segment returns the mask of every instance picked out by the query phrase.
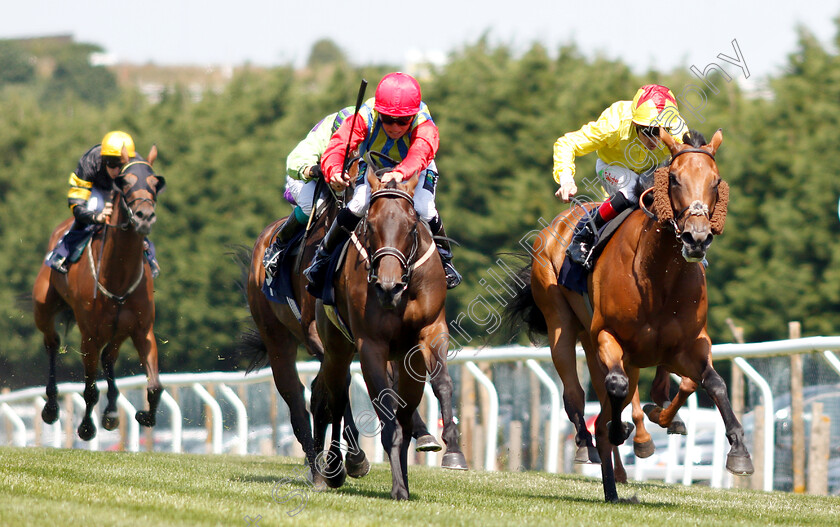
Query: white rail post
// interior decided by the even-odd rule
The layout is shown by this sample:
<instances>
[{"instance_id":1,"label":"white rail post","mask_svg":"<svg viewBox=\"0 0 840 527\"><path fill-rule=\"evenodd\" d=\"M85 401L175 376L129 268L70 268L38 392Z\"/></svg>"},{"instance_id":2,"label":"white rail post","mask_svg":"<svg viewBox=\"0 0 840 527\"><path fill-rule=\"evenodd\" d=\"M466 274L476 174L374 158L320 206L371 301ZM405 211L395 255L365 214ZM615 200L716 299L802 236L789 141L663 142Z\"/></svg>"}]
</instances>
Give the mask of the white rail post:
<instances>
[{"instance_id":1,"label":"white rail post","mask_svg":"<svg viewBox=\"0 0 840 527\"><path fill-rule=\"evenodd\" d=\"M430 432L437 440L438 436L438 431L439 411L436 397L433 390L430 385L430 381L424 384L424 394L426 398L427 412L427 423L430 428ZM437 452L426 452L426 465L432 467L437 465Z\"/></svg>"},{"instance_id":2,"label":"white rail post","mask_svg":"<svg viewBox=\"0 0 840 527\"><path fill-rule=\"evenodd\" d=\"M546 471L550 473L558 473L558 467L559 442L560 430L560 398L559 391L556 385L535 359L528 359L525 364L534 372L541 383L548 389L550 396L550 408L549 439L548 450L545 457ZM531 416L532 420L537 416Z\"/></svg>"},{"instance_id":3,"label":"white rail post","mask_svg":"<svg viewBox=\"0 0 840 527\"><path fill-rule=\"evenodd\" d=\"M12 424L15 430L13 441L15 446L26 447L26 428L24 422L16 412L6 403L2 403L0 406L0 412L6 415Z\"/></svg>"},{"instance_id":4,"label":"white rail post","mask_svg":"<svg viewBox=\"0 0 840 527\"><path fill-rule=\"evenodd\" d=\"M171 424L172 444L171 449L173 453L182 453L182 440L183 436L182 427L182 414L177 402L166 390L163 390L161 398L161 402L167 407L170 412L171 418Z\"/></svg>"},{"instance_id":5,"label":"white rail post","mask_svg":"<svg viewBox=\"0 0 840 527\"><path fill-rule=\"evenodd\" d=\"M765 456L764 460L765 464L763 490L771 492L773 488L774 470L774 433L775 413L772 392L769 385L763 377L742 357L735 357L734 360L743 371L761 390L765 409L765 433L764 442Z\"/></svg>"},{"instance_id":6,"label":"white rail post","mask_svg":"<svg viewBox=\"0 0 840 527\"><path fill-rule=\"evenodd\" d=\"M237 432L238 436L237 440L239 453L241 455L247 455L248 431L248 421L247 410L244 404L235 392L225 384L219 384L219 388L221 392L233 405L237 414Z\"/></svg>"},{"instance_id":7,"label":"white rail post","mask_svg":"<svg viewBox=\"0 0 840 527\"><path fill-rule=\"evenodd\" d=\"M222 454L222 414L220 406L210 393L200 384L196 382L192 386L193 389L209 408L211 412L213 422L212 435L212 450L214 454Z\"/></svg>"},{"instance_id":8,"label":"white rail post","mask_svg":"<svg viewBox=\"0 0 840 527\"><path fill-rule=\"evenodd\" d=\"M128 451L133 452L139 452L139 424L135 418L136 408L120 393L117 400L117 405L125 411L126 415L128 430Z\"/></svg>"},{"instance_id":9,"label":"white rail post","mask_svg":"<svg viewBox=\"0 0 840 527\"><path fill-rule=\"evenodd\" d=\"M473 361L466 361L465 365L467 369L473 376L485 389L489 397L490 403L489 416L482 416L482 423L486 428L485 470L490 471L496 471L498 422L499 408L498 394L492 382L480 369Z\"/></svg>"}]
</instances>

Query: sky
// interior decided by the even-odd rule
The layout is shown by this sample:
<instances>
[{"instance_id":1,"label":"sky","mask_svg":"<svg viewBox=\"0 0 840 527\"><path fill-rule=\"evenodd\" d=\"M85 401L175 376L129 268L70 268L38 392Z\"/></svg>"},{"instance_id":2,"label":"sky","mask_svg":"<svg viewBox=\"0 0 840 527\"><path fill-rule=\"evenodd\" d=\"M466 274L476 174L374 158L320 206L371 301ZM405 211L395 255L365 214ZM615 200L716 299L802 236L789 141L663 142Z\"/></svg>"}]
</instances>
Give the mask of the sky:
<instances>
[{"instance_id":1,"label":"sky","mask_svg":"<svg viewBox=\"0 0 840 527\"><path fill-rule=\"evenodd\" d=\"M714 61L733 75L750 76L752 81L780 73L797 44L796 25L804 26L829 46L837 32L834 20L840 13L840 0L818 2L711 0L664 2L533 0L499 1L424 0L420 1L280 0L145 0L141 2L118 2L99 0L6 0L0 19L0 39L71 33L77 41L99 44L117 61L179 65L304 65L314 42L325 37L337 43L353 64L392 64L399 67L416 55L443 56L475 42L485 34L493 45L503 44L521 52L538 42L553 52L561 45L573 43L589 58L598 54L627 63L637 74L652 68L662 71L694 65L701 71ZM737 60L736 40L745 68L734 67L718 57L721 53Z\"/></svg>"}]
</instances>

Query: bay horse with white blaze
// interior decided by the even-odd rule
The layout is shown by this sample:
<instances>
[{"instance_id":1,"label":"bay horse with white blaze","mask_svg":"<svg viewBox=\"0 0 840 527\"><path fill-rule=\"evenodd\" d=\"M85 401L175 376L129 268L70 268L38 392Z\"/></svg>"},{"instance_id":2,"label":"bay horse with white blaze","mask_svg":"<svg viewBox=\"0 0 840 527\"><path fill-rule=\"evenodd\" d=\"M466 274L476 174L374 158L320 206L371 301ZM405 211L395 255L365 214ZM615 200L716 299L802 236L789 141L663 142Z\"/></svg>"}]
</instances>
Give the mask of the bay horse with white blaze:
<instances>
[{"instance_id":1,"label":"bay horse with white blaze","mask_svg":"<svg viewBox=\"0 0 840 527\"><path fill-rule=\"evenodd\" d=\"M317 303L317 328L325 349L324 361L313 389L312 404L316 449L323 448L327 424L332 424L332 437L324 471L329 486L338 487L344 483L339 439L340 419L347 404L347 374L354 355L359 354L362 372L375 410L382 425L381 440L390 462L392 477L392 499L408 499L407 453L411 438L412 416L421 400L426 373L432 376L432 387L440 403L444 429L442 436L447 448L442 465L452 468L466 468L466 462L458 443L458 434L452 411L452 383L445 362L450 338L445 316L446 279L429 228L420 221L414 207L413 194L418 174L404 182L381 184L378 175L391 169L374 170L369 156L366 180L371 190L370 204L365 217L355 232L356 240L349 245L346 260L336 274L335 287L336 311L349 328L353 338L351 343L329 318L322 302ZM398 383L392 390L388 378L389 360L397 372Z\"/></svg>"},{"instance_id":2,"label":"bay horse with white blaze","mask_svg":"<svg viewBox=\"0 0 840 527\"><path fill-rule=\"evenodd\" d=\"M55 423L59 413L55 364L61 340L54 324L57 314L70 310L81 334L81 350L85 373L85 414L78 428L79 438L88 441L97 434L90 414L100 398L96 382L100 354L108 387L107 396L108 402L102 417L102 426L109 431L115 429L119 423L117 400L119 393L114 380L114 365L121 345L128 337L132 340L146 373L148 410L139 410L134 417L142 426L155 426L156 411L163 389L159 381L158 352L153 327L155 312L153 280L150 267L144 254L144 237L149 234L157 219L155 211L157 196L165 184L164 178L154 172L152 166L157 156L157 148L153 146L146 161L130 161L126 149L122 151L123 168L114 181L112 197L116 194L119 203L109 221L89 242L80 261L69 267L68 274L62 274L43 264L36 278L33 292L35 324L44 336L44 344L49 357L49 376L46 388L47 400L42 412L45 423ZM52 248L73 222L72 218L62 222L53 232L49 242Z\"/></svg>"},{"instance_id":3,"label":"bay horse with white blaze","mask_svg":"<svg viewBox=\"0 0 840 527\"><path fill-rule=\"evenodd\" d=\"M580 436L589 437L583 422L584 395L575 368L575 343L578 338L585 349L591 378L603 408L596 422L596 444L601 460L605 501L618 501L610 451L629 437L631 426L620 421L620 413L636 394L640 368L658 366L652 394L656 406L646 409L649 418L663 427L669 426L681 406L699 384L706 390L722 414L730 447L725 467L735 475L751 474L754 468L745 444L743 430L731 408L724 381L712 366L711 341L707 332L707 304L705 270L702 261L714 236L723 232L728 202L728 187L719 174L714 155L724 139L719 129L709 144L694 130L685 135L686 144L677 144L667 132L659 135L672 154L670 166L656 170L654 187L642 197L642 210L633 211L606 244L588 280L593 312L591 316L581 296L558 283L558 277L576 221L574 208L560 214L535 243L530 273L530 288L524 288L511 308L530 325L544 316L555 366L563 381L566 410ZM677 395L668 403L666 388L668 371L683 377Z\"/></svg>"}]
</instances>

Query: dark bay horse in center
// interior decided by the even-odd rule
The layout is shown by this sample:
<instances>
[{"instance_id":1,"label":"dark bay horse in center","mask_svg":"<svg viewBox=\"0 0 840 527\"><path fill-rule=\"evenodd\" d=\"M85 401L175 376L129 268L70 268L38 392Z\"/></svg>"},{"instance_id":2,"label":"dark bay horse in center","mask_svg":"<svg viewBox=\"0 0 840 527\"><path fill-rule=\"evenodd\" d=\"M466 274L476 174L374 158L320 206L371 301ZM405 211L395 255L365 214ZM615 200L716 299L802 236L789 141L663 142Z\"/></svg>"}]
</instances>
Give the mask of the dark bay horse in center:
<instances>
[{"instance_id":1,"label":"dark bay horse in center","mask_svg":"<svg viewBox=\"0 0 840 527\"><path fill-rule=\"evenodd\" d=\"M365 217L351 239L346 258L335 280L335 310L350 330L352 343L334 323L321 300L317 305L317 328L325 349L325 358L313 389L312 406L316 448L323 448L327 424L332 424L332 437L324 470L329 486L340 487L344 480L339 439L340 419L347 404L347 373L354 356L358 353L363 375L381 425L381 441L389 459L392 475L392 499L408 499L407 454L411 438L412 416L420 402L427 374L431 377L432 388L441 404L441 414L444 427L442 437L447 446L442 465L466 469L465 459L460 449L451 406L452 384L445 362L449 341L445 312L446 283L444 271L428 226L420 220L414 208L413 193L418 174L404 182L381 183L378 174L389 169L374 170L369 158L366 178L371 191L370 204ZM392 387L388 374L389 360L397 372L398 384Z\"/></svg>"},{"instance_id":2,"label":"dark bay horse in center","mask_svg":"<svg viewBox=\"0 0 840 527\"><path fill-rule=\"evenodd\" d=\"M731 408L724 381L712 366L711 341L707 332L707 303L705 269L702 261L715 235L722 234L728 203L728 187L720 176L714 155L724 139L719 129L709 144L694 130L685 135L685 144L677 144L666 131L660 137L672 154L670 165L656 170L653 188L642 197L641 206L622 223L605 246L587 282L593 311L588 310L581 295L562 286L558 280L567 246L581 212L573 208L561 213L534 243L532 263L529 267L530 287L523 288L510 308L532 328L544 327L548 332L553 361L564 385L564 404L578 435L588 437L583 420L584 396L576 371L575 342L579 339L585 351L592 382L601 402L601 412L596 421L596 443L601 462L605 501L617 502L616 476L609 452L628 438L632 427L619 419L622 410L636 394L640 368L657 367L656 389L651 392L656 404L645 409L651 421L667 428L689 395L700 385L707 391L722 415L730 448L725 467L735 475L752 474L753 466L744 441L744 431ZM670 371L682 377L677 395L669 403L662 387Z\"/></svg>"},{"instance_id":3,"label":"dark bay horse in center","mask_svg":"<svg viewBox=\"0 0 840 527\"><path fill-rule=\"evenodd\" d=\"M139 410L134 417L141 424L150 428L156 424L156 411L163 389L159 381L158 352L153 327L155 317L154 290L151 270L144 254L144 239L156 221L156 199L165 184L164 178L154 172L152 166L157 156L157 148L153 146L146 161L130 161L124 148L122 155L123 168L114 181L114 192L119 200L109 221L88 243L85 254L78 263L71 265L67 274L62 274L42 264L36 279L33 291L35 325L44 334L44 344L49 357L49 376L46 388L47 400L42 412L43 421L54 424L59 414L56 378L56 355L59 350L60 338L55 326L56 319L62 312L70 312L81 333L81 346L85 375L85 413L77 433L84 440L91 440L97 432L90 414L100 398L96 382L100 354L108 387L107 396L108 402L102 417L102 427L111 431L119 425L117 401L119 394L114 377L114 365L121 345L128 337L132 340L146 373L148 410ZM50 246L54 247L60 237L73 223L72 217L59 225L51 235Z\"/></svg>"}]
</instances>

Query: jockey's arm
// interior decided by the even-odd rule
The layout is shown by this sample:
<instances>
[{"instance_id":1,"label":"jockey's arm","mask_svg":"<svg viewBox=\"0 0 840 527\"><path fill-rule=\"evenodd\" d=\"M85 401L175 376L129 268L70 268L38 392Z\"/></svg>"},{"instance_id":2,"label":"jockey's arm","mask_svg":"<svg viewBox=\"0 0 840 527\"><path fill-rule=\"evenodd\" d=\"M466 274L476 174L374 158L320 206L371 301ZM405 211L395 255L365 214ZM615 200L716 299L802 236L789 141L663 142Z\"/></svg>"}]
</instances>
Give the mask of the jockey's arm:
<instances>
[{"instance_id":1,"label":"jockey's arm","mask_svg":"<svg viewBox=\"0 0 840 527\"><path fill-rule=\"evenodd\" d=\"M424 170L433 161L439 146L439 134L438 129L432 121L426 121L417 126L410 137L410 146L406 156L394 169L392 172L401 174L401 180L403 181L409 178L415 173Z\"/></svg>"},{"instance_id":2,"label":"jockey's arm","mask_svg":"<svg viewBox=\"0 0 840 527\"><path fill-rule=\"evenodd\" d=\"M313 174L310 167L320 165L321 157L328 145L331 137L331 124L337 114L331 114L326 117L312 129L302 141L289 153L286 163L286 172L289 177L299 180L306 181L316 178L318 173Z\"/></svg>"},{"instance_id":3,"label":"jockey's arm","mask_svg":"<svg viewBox=\"0 0 840 527\"><path fill-rule=\"evenodd\" d=\"M356 119L355 128L351 129L353 119L346 119L332 136L329 141L328 145L321 159L321 168L324 174L326 182L330 183L335 179L340 178L345 160L345 153L349 139L350 145L350 151L356 150L367 136L367 125L364 119Z\"/></svg>"},{"instance_id":4,"label":"jockey's arm","mask_svg":"<svg viewBox=\"0 0 840 527\"><path fill-rule=\"evenodd\" d=\"M577 190L574 183L575 167L575 157L585 155L620 141L620 132L621 116L614 104L602 113L598 120L586 124L579 130L565 134L555 142L553 152L553 175L555 182L562 186L559 195L564 189L575 188L571 195Z\"/></svg>"}]
</instances>

